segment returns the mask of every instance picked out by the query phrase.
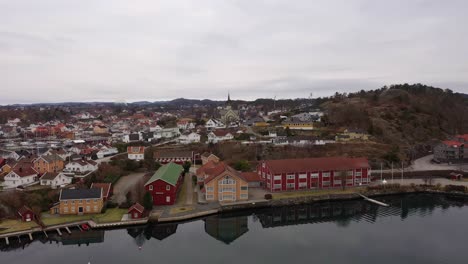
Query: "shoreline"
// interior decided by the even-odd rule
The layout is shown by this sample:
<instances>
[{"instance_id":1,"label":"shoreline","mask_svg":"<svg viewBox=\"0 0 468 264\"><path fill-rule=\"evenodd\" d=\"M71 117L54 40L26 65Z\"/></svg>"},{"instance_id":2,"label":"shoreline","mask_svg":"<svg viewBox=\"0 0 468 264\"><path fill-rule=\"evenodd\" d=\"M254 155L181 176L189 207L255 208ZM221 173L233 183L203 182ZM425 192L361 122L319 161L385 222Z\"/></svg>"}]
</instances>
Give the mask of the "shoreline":
<instances>
[{"instance_id":1,"label":"shoreline","mask_svg":"<svg viewBox=\"0 0 468 264\"><path fill-rule=\"evenodd\" d=\"M160 223L177 223L193 221L209 216L219 214L244 211L256 209L279 207L318 203L329 202L349 201L354 200L364 200L357 192L350 194L339 194L315 196L307 196L267 200L249 201L244 203L228 204L221 205L217 208L180 216L163 217L162 219L159 215L152 216L151 214L146 218L135 220L123 221L104 223L97 223L92 220L85 220L42 227L36 227L28 230L24 230L0 234L0 239L5 239L7 242L9 237L18 237L24 235L30 236L35 233L45 233L46 231L59 232L56 230L87 224L93 229L107 229L131 226L145 225L151 223L155 224ZM439 191L435 190L400 190L396 191L369 191L364 193L366 196L375 198L387 196L394 196L412 194L422 194L443 195L468 198L468 193Z\"/></svg>"}]
</instances>

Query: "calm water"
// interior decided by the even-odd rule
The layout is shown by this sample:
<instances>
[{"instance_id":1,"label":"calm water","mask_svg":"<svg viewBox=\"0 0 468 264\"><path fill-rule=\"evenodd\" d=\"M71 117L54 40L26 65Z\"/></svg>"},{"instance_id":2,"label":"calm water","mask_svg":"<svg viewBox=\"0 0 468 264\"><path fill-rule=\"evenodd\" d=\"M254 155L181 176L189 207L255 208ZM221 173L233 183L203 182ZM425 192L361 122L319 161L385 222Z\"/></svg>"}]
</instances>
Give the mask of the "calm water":
<instances>
[{"instance_id":1,"label":"calm water","mask_svg":"<svg viewBox=\"0 0 468 264\"><path fill-rule=\"evenodd\" d=\"M411 195L403 197L380 198L393 205L389 208L378 207L363 201L340 202L260 210L247 213L215 216L187 223L158 225L115 230L80 232L73 232L71 236L56 237L51 241L39 237L31 243L26 244L15 241L15 245L7 248L1 241L0 263L53 263L80 264L93 263L273 263L399 263L468 263L468 201L453 200L441 196Z\"/></svg>"}]
</instances>

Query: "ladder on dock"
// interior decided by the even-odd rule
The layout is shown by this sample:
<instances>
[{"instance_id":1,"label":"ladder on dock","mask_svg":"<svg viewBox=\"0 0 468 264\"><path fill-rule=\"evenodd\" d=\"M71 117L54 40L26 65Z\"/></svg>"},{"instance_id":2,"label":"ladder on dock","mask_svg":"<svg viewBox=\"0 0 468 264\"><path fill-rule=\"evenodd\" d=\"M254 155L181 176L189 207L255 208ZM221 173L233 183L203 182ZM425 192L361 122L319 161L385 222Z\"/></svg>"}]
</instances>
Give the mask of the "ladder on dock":
<instances>
[{"instance_id":1,"label":"ladder on dock","mask_svg":"<svg viewBox=\"0 0 468 264\"><path fill-rule=\"evenodd\" d=\"M358 195L360 196L366 200L372 203L374 203L381 206L388 207L391 205L375 200L376 199L372 199L361 194Z\"/></svg>"}]
</instances>

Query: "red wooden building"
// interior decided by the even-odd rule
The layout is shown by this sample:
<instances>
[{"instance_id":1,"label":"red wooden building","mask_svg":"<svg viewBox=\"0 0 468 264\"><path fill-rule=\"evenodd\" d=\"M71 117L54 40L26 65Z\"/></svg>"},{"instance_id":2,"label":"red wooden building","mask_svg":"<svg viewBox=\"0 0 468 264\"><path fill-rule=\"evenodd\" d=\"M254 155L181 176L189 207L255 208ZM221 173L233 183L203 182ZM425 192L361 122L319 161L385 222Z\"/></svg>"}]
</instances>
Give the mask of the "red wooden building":
<instances>
[{"instance_id":1,"label":"red wooden building","mask_svg":"<svg viewBox=\"0 0 468 264\"><path fill-rule=\"evenodd\" d=\"M131 219L139 219L143 217L144 211L144 207L138 203L136 203L130 207L128 211L128 213Z\"/></svg>"},{"instance_id":2,"label":"red wooden building","mask_svg":"<svg viewBox=\"0 0 468 264\"><path fill-rule=\"evenodd\" d=\"M343 184L350 187L352 186L367 185L370 181L370 168L367 158L330 157L322 158L287 159L277 160L267 160L260 162L257 168L257 172L264 182L263 187L272 192L282 191L303 190L311 189L334 188L342 187Z\"/></svg>"},{"instance_id":3,"label":"red wooden building","mask_svg":"<svg viewBox=\"0 0 468 264\"><path fill-rule=\"evenodd\" d=\"M145 185L146 190L151 193L154 205L171 205L175 203L176 196L182 182L183 167L181 165L173 163L169 163L160 167L155 173L148 181Z\"/></svg>"},{"instance_id":4,"label":"red wooden building","mask_svg":"<svg viewBox=\"0 0 468 264\"><path fill-rule=\"evenodd\" d=\"M18 211L19 216L21 217L22 221L27 222L33 221L35 217L33 210L26 206L22 206Z\"/></svg>"}]
</instances>

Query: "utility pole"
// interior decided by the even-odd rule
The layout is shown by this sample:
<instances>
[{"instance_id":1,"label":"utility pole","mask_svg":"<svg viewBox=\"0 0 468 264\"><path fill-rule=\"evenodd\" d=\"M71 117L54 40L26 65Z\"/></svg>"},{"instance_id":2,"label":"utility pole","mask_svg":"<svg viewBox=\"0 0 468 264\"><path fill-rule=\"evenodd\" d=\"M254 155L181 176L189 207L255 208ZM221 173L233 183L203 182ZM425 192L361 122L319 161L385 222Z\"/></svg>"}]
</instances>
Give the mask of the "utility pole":
<instances>
[{"instance_id":1,"label":"utility pole","mask_svg":"<svg viewBox=\"0 0 468 264\"><path fill-rule=\"evenodd\" d=\"M393 170L393 161L391 164L391 170L392 182L392 184L394 179Z\"/></svg>"},{"instance_id":2,"label":"utility pole","mask_svg":"<svg viewBox=\"0 0 468 264\"><path fill-rule=\"evenodd\" d=\"M381 175L381 183L383 180L383 168L382 161L380 165L381 165L380 177Z\"/></svg>"},{"instance_id":3,"label":"utility pole","mask_svg":"<svg viewBox=\"0 0 468 264\"><path fill-rule=\"evenodd\" d=\"M404 171L403 162L402 160L402 165L401 178L401 182L403 185L403 177Z\"/></svg>"}]
</instances>

